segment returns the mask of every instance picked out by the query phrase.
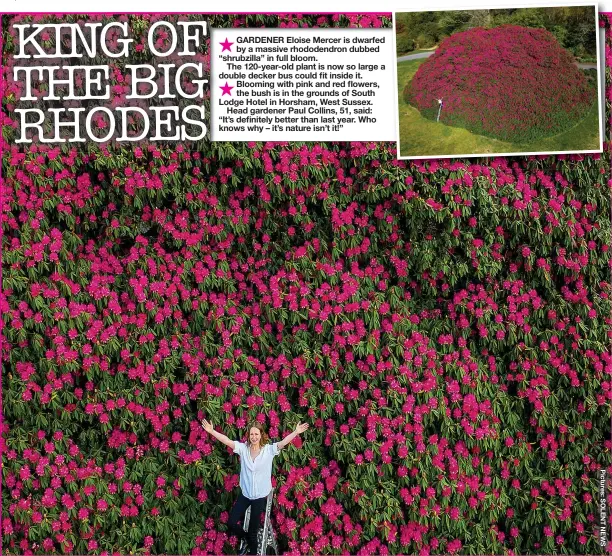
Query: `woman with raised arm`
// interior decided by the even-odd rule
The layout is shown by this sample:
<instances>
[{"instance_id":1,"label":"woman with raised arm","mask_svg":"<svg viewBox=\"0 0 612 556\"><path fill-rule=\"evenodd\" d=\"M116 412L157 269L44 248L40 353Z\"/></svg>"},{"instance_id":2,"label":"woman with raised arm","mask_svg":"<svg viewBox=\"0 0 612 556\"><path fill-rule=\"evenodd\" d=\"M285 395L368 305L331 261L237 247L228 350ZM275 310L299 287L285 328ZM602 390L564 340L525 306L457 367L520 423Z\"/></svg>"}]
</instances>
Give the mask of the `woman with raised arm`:
<instances>
[{"instance_id":1,"label":"woman with raised arm","mask_svg":"<svg viewBox=\"0 0 612 556\"><path fill-rule=\"evenodd\" d=\"M256 421L250 424L248 429L249 441L245 443L231 440L226 436L214 430L212 423L204 419L202 423L206 431L227 446L240 456L240 486L241 492L230 512L228 526L231 532L241 540L247 540L247 545L241 553L255 555L257 551L257 532L259 527L261 516L266 507L266 500L272 488L271 478L273 458L297 436L307 430L308 424L298 423L294 431L279 442L271 444L262 424ZM244 519L247 507L251 507L248 535L237 523Z\"/></svg>"}]
</instances>

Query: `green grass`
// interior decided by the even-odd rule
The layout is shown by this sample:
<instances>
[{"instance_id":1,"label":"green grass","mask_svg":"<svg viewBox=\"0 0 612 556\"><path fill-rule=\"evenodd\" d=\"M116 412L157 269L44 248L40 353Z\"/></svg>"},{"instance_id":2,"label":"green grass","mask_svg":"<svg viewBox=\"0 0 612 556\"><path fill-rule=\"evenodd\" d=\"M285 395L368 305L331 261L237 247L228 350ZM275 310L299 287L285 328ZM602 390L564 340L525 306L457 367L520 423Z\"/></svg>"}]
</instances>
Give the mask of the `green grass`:
<instances>
[{"instance_id":1,"label":"green grass","mask_svg":"<svg viewBox=\"0 0 612 556\"><path fill-rule=\"evenodd\" d=\"M539 152L552 152L594 150L599 149L599 126L597 102L595 102L584 118L573 127L560 134L540 139L531 143L515 143L503 141L475 134L465 129L450 126L430 120L422 116L418 110L406 103L403 97L403 91L407 83L412 79L418 68L425 60L418 59L398 63L398 89L400 156L436 156L504 153Z\"/></svg>"}]
</instances>

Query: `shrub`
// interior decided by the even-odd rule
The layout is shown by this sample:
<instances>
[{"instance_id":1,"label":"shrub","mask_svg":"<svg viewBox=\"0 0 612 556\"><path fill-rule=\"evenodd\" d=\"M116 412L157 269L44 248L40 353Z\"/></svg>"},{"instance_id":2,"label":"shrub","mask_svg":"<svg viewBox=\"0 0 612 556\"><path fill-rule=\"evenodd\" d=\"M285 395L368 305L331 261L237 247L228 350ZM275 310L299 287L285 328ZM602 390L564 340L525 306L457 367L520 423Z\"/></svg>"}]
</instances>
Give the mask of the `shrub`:
<instances>
[{"instance_id":1,"label":"shrub","mask_svg":"<svg viewBox=\"0 0 612 556\"><path fill-rule=\"evenodd\" d=\"M415 41L411 38L404 35L398 35L396 41L396 48L398 55L404 54L413 51L415 48Z\"/></svg>"},{"instance_id":2,"label":"shrub","mask_svg":"<svg viewBox=\"0 0 612 556\"><path fill-rule=\"evenodd\" d=\"M610 468L610 190L610 155L398 162L394 143L205 143L199 147L41 145L26 149L4 143L2 195L3 289L0 301L3 322L2 531L3 554L235 554L237 542L227 535L227 517L238 488L237 459L205 433L197 420L205 416L232 438L242 437L247 421L258 416L276 441L302 419L312 426L277 458L275 478L277 494L273 515L281 549L291 554L310 553L607 553L598 543L598 469ZM11 125L11 105L4 100L3 124ZM305 25L304 19L284 16L283 23Z\"/></svg>"},{"instance_id":3,"label":"shrub","mask_svg":"<svg viewBox=\"0 0 612 556\"><path fill-rule=\"evenodd\" d=\"M596 86L590 84L575 64L572 56L560 46L552 34L546 30L508 25L490 29L476 28L453 35L442 42L436 52L422 64L404 91L406 101L416 107L426 118L435 119L438 112L438 99L444 100L440 121L448 125L463 127L475 133L515 142L527 142L564 131L581 119L596 99Z\"/></svg>"}]
</instances>

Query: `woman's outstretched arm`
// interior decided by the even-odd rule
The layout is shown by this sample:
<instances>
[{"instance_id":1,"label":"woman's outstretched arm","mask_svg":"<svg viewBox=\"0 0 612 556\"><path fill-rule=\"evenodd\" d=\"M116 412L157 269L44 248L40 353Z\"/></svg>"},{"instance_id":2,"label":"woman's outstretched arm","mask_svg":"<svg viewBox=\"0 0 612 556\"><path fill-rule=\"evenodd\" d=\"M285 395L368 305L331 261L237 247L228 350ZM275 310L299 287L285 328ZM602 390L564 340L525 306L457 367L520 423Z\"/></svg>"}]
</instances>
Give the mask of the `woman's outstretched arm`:
<instances>
[{"instance_id":1,"label":"woman's outstretched arm","mask_svg":"<svg viewBox=\"0 0 612 556\"><path fill-rule=\"evenodd\" d=\"M212 423L211 423L204 419L202 422L203 426L206 431L224 444L229 447L233 450L235 449L235 442L231 440L226 436L214 430Z\"/></svg>"},{"instance_id":2,"label":"woman's outstretched arm","mask_svg":"<svg viewBox=\"0 0 612 556\"><path fill-rule=\"evenodd\" d=\"M294 438L308 429L309 425L307 424L301 424L299 422L294 431L288 435L281 441L277 443L278 448L281 449L283 448L291 442L292 442Z\"/></svg>"}]
</instances>

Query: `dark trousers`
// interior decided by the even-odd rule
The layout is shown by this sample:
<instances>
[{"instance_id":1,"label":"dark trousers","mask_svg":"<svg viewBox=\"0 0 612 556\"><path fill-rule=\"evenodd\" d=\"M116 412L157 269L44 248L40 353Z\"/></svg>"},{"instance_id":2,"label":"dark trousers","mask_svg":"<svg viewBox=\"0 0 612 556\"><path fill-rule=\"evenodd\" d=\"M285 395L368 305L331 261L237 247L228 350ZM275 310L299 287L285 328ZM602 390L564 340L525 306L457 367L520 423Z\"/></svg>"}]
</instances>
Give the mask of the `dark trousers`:
<instances>
[{"instance_id":1,"label":"dark trousers","mask_svg":"<svg viewBox=\"0 0 612 556\"><path fill-rule=\"evenodd\" d=\"M265 512L267 497L251 500L245 497L241 492L230 512L228 526L231 532L240 539L247 539L249 549L248 554L257 555L257 533L260 523L261 515ZM243 523L246 511L250 505L251 509L249 523L248 534L244 532L242 525L238 525L239 520Z\"/></svg>"}]
</instances>

